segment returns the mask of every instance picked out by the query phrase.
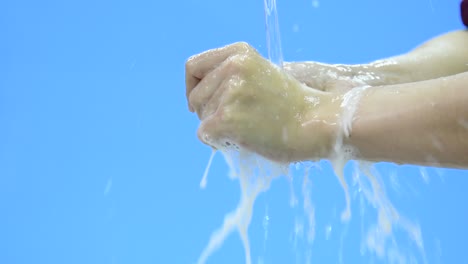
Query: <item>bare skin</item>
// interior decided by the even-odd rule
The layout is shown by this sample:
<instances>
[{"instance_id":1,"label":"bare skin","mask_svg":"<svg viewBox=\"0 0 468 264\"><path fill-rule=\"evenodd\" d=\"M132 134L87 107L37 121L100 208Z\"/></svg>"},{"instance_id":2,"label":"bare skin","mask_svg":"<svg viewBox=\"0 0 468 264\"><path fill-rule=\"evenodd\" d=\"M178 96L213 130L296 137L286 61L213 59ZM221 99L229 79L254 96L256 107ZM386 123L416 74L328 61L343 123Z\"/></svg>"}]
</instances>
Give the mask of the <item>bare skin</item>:
<instances>
[{"instance_id":1,"label":"bare skin","mask_svg":"<svg viewBox=\"0 0 468 264\"><path fill-rule=\"evenodd\" d=\"M197 113L201 121L198 135L203 142L217 148L235 144L274 160L284 162L330 158L334 153L337 140L344 134L343 143L355 150L353 158L368 160L450 167L468 167L468 47L468 31L456 31L433 39L407 54L363 65L332 65L310 62L287 63L283 71L278 69L258 54L255 50L245 43L238 43L197 55L189 59L186 65L186 93L190 110ZM343 133L342 119L348 109L342 107L346 93L364 85L373 86L361 92L357 105L350 127Z\"/></svg>"},{"instance_id":2,"label":"bare skin","mask_svg":"<svg viewBox=\"0 0 468 264\"><path fill-rule=\"evenodd\" d=\"M449 167L468 167L468 72L459 74L425 81L387 86L374 87L366 91L360 102L360 107L357 111L351 135L346 140L348 144L358 149L357 158L366 160L379 161L387 161L425 165Z\"/></svg>"},{"instance_id":3,"label":"bare skin","mask_svg":"<svg viewBox=\"0 0 468 264\"><path fill-rule=\"evenodd\" d=\"M318 129L314 136L307 139L307 148L302 142L305 138L303 126L307 114L320 105L322 100L328 100L328 93L306 87L297 80L279 69L263 58L252 48L244 43L237 43L223 48L209 51L193 57L187 62L186 71L187 96L190 110L196 112L201 121L198 131L198 136L203 142L216 148L235 144L274 160L286 162L296 160L307 154L317 158L328 156L329 145L323 142L332 142L335 136L324 129ZM312 129L316 124L311 124L308 128ZM316 126L321 126L319 121Z\"/></svg>"},{"instance_id":4,"label":"bare skin","mask_svg":"<svg viewBox=\"0 0 468 264\"><path fill-rule=\"evenodd\" d=\"M314 62L301 62L285 63L285 70L297 79L312 88L329 91L346 90L352 87L364 85L379 86L405 83L428 80L452 75L468 71L468 31L463 30L448 33L430 40L416 48L410 52L402 55L375 61L367 64L347 65L338 64L332 65Z\"/></svg>"}]
</instances>

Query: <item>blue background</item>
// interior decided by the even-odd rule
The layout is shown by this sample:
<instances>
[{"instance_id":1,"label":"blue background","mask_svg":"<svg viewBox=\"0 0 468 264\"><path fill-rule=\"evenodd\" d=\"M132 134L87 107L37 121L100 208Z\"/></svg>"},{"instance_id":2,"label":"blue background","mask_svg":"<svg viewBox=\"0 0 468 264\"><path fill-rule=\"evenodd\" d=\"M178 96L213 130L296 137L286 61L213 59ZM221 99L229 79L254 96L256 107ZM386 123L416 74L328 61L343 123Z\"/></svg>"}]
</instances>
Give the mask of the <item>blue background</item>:
<instances>
[{"instance_id":1,"label":"blue background","mask_svg":"<svg viewBox=\"0 0 468 264\"><path fill-rule=\"evenodd\" d=\"M212 231L220 225L225 214L235 208L239 197L238 183L228 179L226 166L220 154L215 158L206 190L199 190L199 183L211 150L198 141L196 135L198 120L186 107L184 80L184 62L192 54L238 41L246 41L266 55L263 1L234 0L218 1L112 1L108 0L56 1L3 0L0 6L0 264L53 263L195 263ZM278 9L285 60L314 60L332 63L360 63L405 52L428 39L448 31L462 28L459 17L458 0L401 0L387 1L357 0L353 1L319 0L319 6L314 8L311 1L279 0ZM467 171L429 168L423 174L420 167L380 164L379 171L387 184L391 176L398 178L400 187L389 191L389 196L401 212L421 225L428 263L468 263L466 238L468 234ZM344 196L328 164L323 164L323 172L312 177L312 199L317 207L317 234L312 249L312 263L338 263L338 243L344 233L344 263L370 263L374 257L359 254L360 234L352 220L346 233L338 215L344 207ZM289 208L289 183L283 178L274 182L270 191L259 198L250 230L253 260L263 259L265 263L304 263L301 250L294 249L290 238L297 209ZM208 263L242 263L244 259L242 244L234 233ZM268 239L264 240L263 218L269 216ZM323 239L326 225L333 226L329 239ZM359 215L355 201L353 215Z\"/></svg>"}]
</instances>

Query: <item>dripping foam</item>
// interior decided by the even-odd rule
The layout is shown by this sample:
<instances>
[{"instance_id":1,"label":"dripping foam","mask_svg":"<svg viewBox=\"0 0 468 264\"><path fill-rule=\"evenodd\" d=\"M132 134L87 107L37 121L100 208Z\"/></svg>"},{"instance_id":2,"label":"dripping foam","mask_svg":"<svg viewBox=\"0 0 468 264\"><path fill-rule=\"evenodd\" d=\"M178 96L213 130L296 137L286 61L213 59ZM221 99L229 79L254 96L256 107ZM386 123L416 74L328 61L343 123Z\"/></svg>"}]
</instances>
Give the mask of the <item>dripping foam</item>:
<instances>
[{"instance_id":1,"label":"dripping foam","mask_svg":"<svg viewBox=\"0 0 468 264\"><path fill-rule=\"evenodd\" d=\"M197 263L201 264L205 263L209 256L220 247L226 238L234 231L238 231L244 247L246 264L251 264L250 243L248 235L248 228L250 224L253 212L254 203L259 194L269 189L270 184L273 179L285 173L287 166L269 161L256 154L238 148L234 149L222 148L218 148L229 167L231 177L239 180L241 192L240 200L236 209L225 216L222 226L213 232L207 245L203 251Z\"/></svg>"},{"instance_id":2,"label":"dripping foam","mask_svg":"<svg viewBox=\"0 0 468 264\"><path fill-rule=\"evenodd\" d=\"M351 201L350 188L354 188L355 192L353 198L358 200L361 217L361 254L368 252L377 257L392 263L407 263L415 258L412 254L404 254L399 246L392 230L399 229L406 234L411 242L415 244L424 263L426 264L421 232L418 224L412 222L399 214L386 195L383 181L379 179L377 172L372 169L372 163L353 161L355 170L352 174L352 185L348 185L344 171L345 165L352 159L353 149L343 145L343 137L349 136L353 119L359 100L363 92L369 87L360 87L349 93L344 98L342 107L343 111L341 118L342 132L337 138L334 154L330 159L331 165L344 193L346 206L341 215L341 222L346 223L351 222ZM223 147L218 149L222 154L230 170L230 177L239 180L241 192L240 200L236 209L225 216L223 223L211 236L197 263L203 264L213 252L220 248L225 239L234 231L238 231L245 251L245 264L251 264L250 243L247 231L251 221L255 201L260 194L268 190L272 180L282 175L286 175L292 182L292 177L288 172L289 164L281 164L270 161L254 153L241 149L233 144L234 148ZM300 237L306 228L308 248L306 254L306 263L311 263L311 246L314 241L317 229L315 218L315 208L311 198L311 182L309 178L309 167L306 167L302 186L303 208L307 226L296 220L296 237ZM283 60L277 11L276 0L264 0L268 56L271 62L282 68ZM363 222L364 216L370 215L367 211L368 206L377 214L377 223L371 223L368 229ZM215 154L213 149L200 184L201 189L206 186L208 172ZM339 263L343 263L342 254L343 242L346 232L342 233L339 254ZM298 203L291 186L291 208ZM326 225L326 232L331 232L331 225Z\"/></svg>"},{"instance_id":3,"label":"dripping foam","mask_svg":"<svg viewBox=\"0 0 468 264\"><path fill-rule=\"evenodd\" d=\"M216 153L216 148L215 150L213 147L212 152L208 161L208 163L205 169L205 171L201 181L200 182L200 188L204 189L206 186L207 182L207 178L212 162L213 159Z\"/></svg>"}]
</instances>

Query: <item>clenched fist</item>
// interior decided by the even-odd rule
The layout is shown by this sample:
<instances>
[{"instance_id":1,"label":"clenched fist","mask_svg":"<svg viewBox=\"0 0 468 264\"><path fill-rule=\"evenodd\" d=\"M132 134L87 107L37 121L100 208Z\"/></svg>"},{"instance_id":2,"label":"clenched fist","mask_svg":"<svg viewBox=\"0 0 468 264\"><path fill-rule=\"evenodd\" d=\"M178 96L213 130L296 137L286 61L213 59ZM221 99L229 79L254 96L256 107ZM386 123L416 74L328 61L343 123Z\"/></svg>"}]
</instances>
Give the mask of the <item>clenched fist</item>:
<instances>
[{"instance_id":1,"label":"clenched fist","mask_svg":"<svg viewBox=\"0 0 468 264\"><path fill-rule=\"evenodd\" d=\"M198 136L201 141L215 148L240 147L257 153L269 159L281 162L287 162L325 158L329 156L336 137L337 125L337 111L340 101L335 95L307 87L259 55L257 51L245 43L236 43L225 47L208 51L189 58L186 64L186 94L190 111L196 112L201 122L198 131Z\"/></svg>"}]
</instances>

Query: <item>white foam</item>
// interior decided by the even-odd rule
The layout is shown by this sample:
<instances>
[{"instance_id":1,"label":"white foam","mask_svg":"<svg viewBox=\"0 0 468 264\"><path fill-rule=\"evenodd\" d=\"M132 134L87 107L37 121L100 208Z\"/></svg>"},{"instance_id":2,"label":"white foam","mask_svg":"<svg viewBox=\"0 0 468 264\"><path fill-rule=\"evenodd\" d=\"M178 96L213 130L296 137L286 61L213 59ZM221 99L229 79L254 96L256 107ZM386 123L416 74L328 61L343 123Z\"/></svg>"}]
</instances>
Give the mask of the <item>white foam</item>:
<instances>
[{"instance_id":1,"label":"white foam","mask_svg":"<svg viewBox=\"0 0 468 264\"><path fill-rule=\"evenodd\" d=\"M204 264L211 254L220 247L229 234L237 230L242 241L245 252L245 263L251 264L250 245L248 234L248 229L252 218L254 202L260 193L268 190L272 180L280 175L286 175L285 170L288 166L269 161L253 153L237 148L236 150L219 148L230 169L229 177L239 180L241 192L240 200L236 209L225 216L223 223L211 236L197 263ZM399 250L393 235L394 228L398 227L407 233L409 238L416 244L424 259L424 250L419 226L402 217L387 198L383 184L368 170L363 178L357 171L353 178L359 189L359 197L362 220L366 214L365 203L370 203L377 213L377 222L366 229L365 225L361 221L361 229L363 241L361 248L362 255L367 250L381 258L398 262L412 259L412 256L406 257ZM368 86L351 89L344 97L342 105L341 125L342 129L338 135L334 149L334 154L330 159L332 166L345 194L346 207L341 215L341 221L346 222L351 221L351 200L348 185L345 178L344 169L347 162L353 158L353 149L348 146L343 145L343 137L350 137L352 130L352 123L360 100ZM309 245L314 241L316 233L315 210L311 198L307 169L302 188L303 206L306 221L306 225L301 217L296 217L292 240L295 247L298 241L306 234ZM268 58L282 69L283 61L276 4L276 0L264 0L267 37ZM360 76L352 81L362 83L377 77L362 71ZM215 151L210 158L200 185L203 189L206 185L206 179ZM299 201L295 196L292 185L292 180L290 176L291 192L291 207L296 206ZM268 235L268 214L266 213L263 224L265 235L265 243ZM339 252L339 263L342 263L342 246L345 234L343 232ZM312 254L310 246L306 253L306 263L310 263ZM327 241L332 231L332 226L328 225L325 234ZM383 61L375 64L376 67L381 67L393 61ZM313 0L311 5L315 8L319 7L319 0ZM287 141L289 136L284 130L282 136L283 141ZM464 119L459 125L468 127ZM294 25L293 32L299 31L299 27ZM258 258L258 263L264 263L263 258ZM328 77L342 78L338 75ZM209 138L204 138L207 143Z\"/></svg>"},{"instance_id":2,"label":"white foam","mask_svg":"<svg viewBox=\"0 0 468 264\"><path fill-rule=\"evenodd\" d=\"M198 264L203 264L213 252L219 248L230 233L236 230L239 234L244 247L246 264L251 264L250 244L248 234L248 228L252 218L254 202L260 193L268 190L272 179L277 177L285 172L285 166L280 164L269 161L253 153L241 149L237 150L225 149L219 149L223 155L230 168L230 173L231 177L239 179L241 191L241 195L239 203L236 209L232 212L227 214L221 227L212 234L208 244L203 251L198 261Z\"/></svg>"},{"instance_id":3,"label":"white foam","mask_svg":"<svg viewBox=\"0 0 468 264\"><path fill-rule=\"evenodd\" d=\"M213 159L216 153L216 149L213 148L207 165L205 169L204 174L201 181L200 182L200 188L204 189L206 186L207 182L207 178L212 162Z\"/></svg>"},{"instance_id":4,"label":"white foam","mask_svg":"<svg viewBox=\"0 0 468 264\"><path fill-rule=\"evenodd\" d=\"M365 212L364 205L364 201L370 204L372 208L375 208L377 215L377 222L370 225L366 228L362 225L362 237L363 241L361 250L365 249L376 256L381 259L385 259L391 263L414 263L410 261L417 258L411 251L401 249L394 234L395 229L404 232L411 243L415 245L418 250L419 255L423 262L426 263L426 259L421 230L418 224L402 216L387 197L383 183L378 176L377 171L372 169L372 164L367 162L359 162L355 169L354 181L359 187L361 199L361 213L363 218Z\"/></svg>"},{"instance_id":5,"label":"white foam","mask_svg":"<svg viewBox=\"0 0 468 264\"><path fill-rule=\"evenodd\" d=\"M316 229L315 216L315 209L311 199L311 195L310 190L311 189L309 177L309 167L305 168L305 173L302 186L303 203L303 207L304 211L307 221L308 228L307 233L307 243L312 244L315 238Z\"/></svg>"},{"instance_id":6,"label":"white foam","mask_svg":"<svg viewBox=\"0 0 468 264\"><path fill-rule=\"evenodd\" d=\"M355 162L355 168L353 176L353 185L356 189L360 203L361 219L375 213L377 220L366 225L361 221L361 254L369 253L380 259L388 261L397 261L409 262L419 256L425 264L425 254L421 231L419 225L407 219L399 213L387 197L384 185L376 172L371 169L372 164L364 162ZM255 154L244 150L219 149L230 168L230 177L239 180L241 192L240 199L236 209L225 216L223 223L211 236L197 263L204 264L209 256L218 249L233 231L237 231L241 239L245 253L245 263L251 264L251 249L248 232L253 213L254 204L258 196L269 189L272 180L281 175L290 176L287 172L288 165L271 162ZM303 217L296 217L296 223L291 240L298 257L302 255L298 250L298 243L304 239L309 245L303 253L306 263L311 261L312 251L312 246L316 233L315 210L311 198L311 183L308 176L308 169L306 166L302 187L302 204L304 212ZM345 158L334 160L333 167L345 192L346 207L340 218L347 223L351 220L351 201L349 193L349 188L344 176L343 170ZM395 230L402 231L411 243L420 251L417 255L400 246L394 234ZM269 217L267 210L263 219L264 236L264 247L268 236ZM343 263L342 248L346 230L341 234L341 242L338 254L339 263ZM333 230L330 224L325 227L325 239L329 239Z\"/></svg>"},{"instance_id":7,"label":"white foam","mask_svg":"<svg viewBox=\"0 0 468 264\"><path fill-rule=\"evenodd\" d=\"M365 90L371 87L369 86L363 86L355 88L350 90L343 96L343 100L341 106L343 110L341 117L341 121L342 127L344 134L344 136L349 137L351 133L352 125L357 108L361 98Z\"/></svg>"}]
</instances>

